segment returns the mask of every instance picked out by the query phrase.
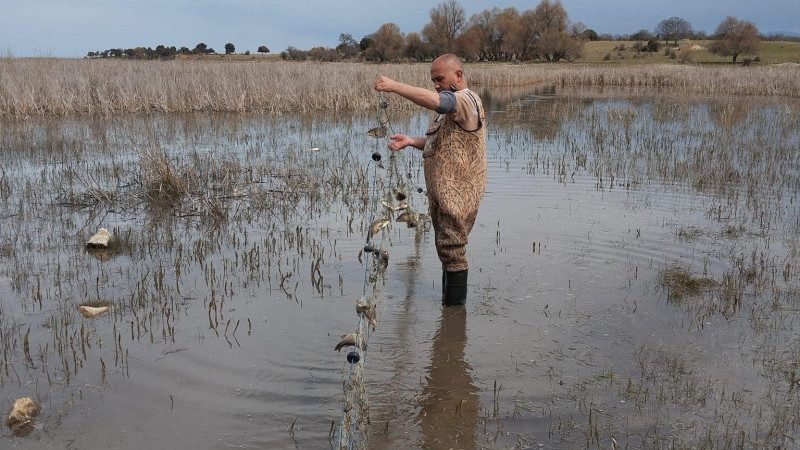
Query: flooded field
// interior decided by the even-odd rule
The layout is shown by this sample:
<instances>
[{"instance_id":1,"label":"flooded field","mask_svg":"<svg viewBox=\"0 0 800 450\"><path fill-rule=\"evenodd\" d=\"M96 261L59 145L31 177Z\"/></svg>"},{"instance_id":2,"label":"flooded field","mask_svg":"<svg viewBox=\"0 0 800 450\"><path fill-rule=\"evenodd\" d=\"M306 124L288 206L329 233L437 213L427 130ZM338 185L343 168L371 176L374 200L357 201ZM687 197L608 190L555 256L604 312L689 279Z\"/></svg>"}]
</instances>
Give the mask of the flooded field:
<instances>
[{"instance_id":1,"label":"flooded field","mask_svg":"<svg viewBox=\"0 0 800 450\"><path fill-rule=\"evenodd\" d=\"M695 97L544 89L533 92L482 92L489 119L489 184L468 248L470 275L467 308L441 308L441 271L430 231L394 222L380 234L390 257L377 297L377 324L363 353L369 448L789 448L800 445L800 206L800 101L774 98ZM39 119L0 123L0 409L5 413L17 397L33 397L43 408L23 436L3 428L1 448L331 448L346 404L342 386L351 365L333 347L358 324L354 305L369 284L360 255L372 220L384 214L378 194L394 187L385 140L365 135L378 122L373 116L207 115L128 117L101 120ZM412 204L420 212L426 209L420 152L405 150L395 157ZM428 117L394 110L391 97L388 109L391 130L422 134ZM86 250L86 241L102 226L115 237L108 249ZM109 306L109 312L90 319L80 314L79 305ZM381 168L370 156L377 151L382 154Z\"/></svg>"}]
</instances>

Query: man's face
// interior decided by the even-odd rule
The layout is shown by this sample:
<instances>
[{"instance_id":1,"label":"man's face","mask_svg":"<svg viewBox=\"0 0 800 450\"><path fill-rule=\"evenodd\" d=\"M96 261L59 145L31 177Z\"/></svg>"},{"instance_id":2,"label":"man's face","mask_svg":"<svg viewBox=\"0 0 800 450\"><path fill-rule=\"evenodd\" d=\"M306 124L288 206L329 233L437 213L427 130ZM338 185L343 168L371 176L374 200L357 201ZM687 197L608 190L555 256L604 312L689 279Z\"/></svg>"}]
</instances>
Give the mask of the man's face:
<instances>
[{"instance_id":1,"label":"man's face","mask_svg":"<svg viewBox=\"0 0 800 450\"><path fill-rule=\"evenodd\" d=\"M430 74L431 72L431 79L437 92L441 92L445 90L450 90L450 85L457 86L458 84L458 77L456 71L449 65L441 61L435 61L431 67Z\"/></svg>"}]
</instances>

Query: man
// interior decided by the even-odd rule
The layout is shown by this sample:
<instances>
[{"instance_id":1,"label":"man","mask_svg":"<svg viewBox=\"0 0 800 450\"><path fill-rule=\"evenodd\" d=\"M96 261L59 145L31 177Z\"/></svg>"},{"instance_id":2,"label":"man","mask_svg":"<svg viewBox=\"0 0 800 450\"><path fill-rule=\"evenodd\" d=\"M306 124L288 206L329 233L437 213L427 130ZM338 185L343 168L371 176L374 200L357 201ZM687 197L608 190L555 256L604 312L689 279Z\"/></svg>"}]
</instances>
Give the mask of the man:
<instances>
[{"instance_id":1,"label":"man","mask_svg":"<svg viewBox=\"0 0 800 450\"><path fill-rule=\"evenodd\" d=\"M433 61L430 71L436 92L399 82L383 76L377 78L374 85L377 91L392 92L437 113L424 136L412 137L402 134L391 135L388 146L393 152L410 146L423 150L425 180L428 189L429 211L434 226L436 249L443 266L443 304L448 305L463 305L466 301L468 269L466 250L468 236L474 224L486 185L487 173L485 114L480 98L468 89L460 59L453 54L445 54Z\"/></svg>"}]
</instances>

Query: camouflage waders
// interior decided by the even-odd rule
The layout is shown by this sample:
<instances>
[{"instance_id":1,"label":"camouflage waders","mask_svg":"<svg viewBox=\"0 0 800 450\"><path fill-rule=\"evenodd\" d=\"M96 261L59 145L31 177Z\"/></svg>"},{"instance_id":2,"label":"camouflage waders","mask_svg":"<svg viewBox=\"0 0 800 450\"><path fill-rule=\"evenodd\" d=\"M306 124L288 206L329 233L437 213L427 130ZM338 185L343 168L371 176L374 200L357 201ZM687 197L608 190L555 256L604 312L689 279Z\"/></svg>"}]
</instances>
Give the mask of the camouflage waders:
<instances>
[{"instance_id":1,"label":"camouflage waders","mask_svg":"<svg viewBox=\"0 0 800 450\"><path fill-rule=\"evenodd\" d=\"M466 298L466 272L468 268L466 249L469 234L474 224L486 186L487 174L485 113L479 97L468 89L456 93L459 108L469 108L473 115L477 112L477 124L474 128L464 128L455 120L461 111L445 115L438 115L432 122L426 134L427 140L423 153L425 178L428 191L429 210L434 229L436 249L444 270L443 279L451 278L456 285L463 285L463 297ZM446 281L443 286L447 287L452 282ZM455 297L462 297L459 292Z\"/></svg>"}]
</instances>

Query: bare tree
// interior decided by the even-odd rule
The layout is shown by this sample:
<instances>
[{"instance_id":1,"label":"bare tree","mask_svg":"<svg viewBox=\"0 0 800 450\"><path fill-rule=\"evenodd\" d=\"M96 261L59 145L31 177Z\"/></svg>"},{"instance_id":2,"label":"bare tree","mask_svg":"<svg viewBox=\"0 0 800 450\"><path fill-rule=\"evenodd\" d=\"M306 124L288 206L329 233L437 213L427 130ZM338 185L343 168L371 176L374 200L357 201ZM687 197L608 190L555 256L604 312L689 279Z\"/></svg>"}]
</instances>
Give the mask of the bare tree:
<instances>
[{"instance_id":1,"label":"bare tree","mask_svg":"<svg viewBox=\"0 0 800 450\"><path fill-rule=\"evenodd\" d=\"M541 29L547 29L561 31L566 31L569 24L569 21L567 13L560 0L552 2L548 0L542 0L537 6L534 11Z\"/></svg>"},{"instance_id":2,"label":"bare tree","mask_svg":"<svg viewBox=\"0 0 800 450\"><path fill-rule=\"evenodd\" d=\"M583 41L571 37L566 32L553 29L548 29L541 33L541 38L537 43L535 51L539 57L547 61L555 62L563 59L570 61L580 56L583 48Z\"/></svg>"},{"instance_id":3,"label":"bare tree","mask_svg":"<svg viewBox=\"0 0 800 450\"><path fill-rule=\"evenodd\" d=\"M405 40L405 46L404 55L413 60L421 61L430 56L427 46L423 42L419 33L411 32L406 35Z\"/></svg>"},{"instance_id":4,"label":"bare tree","mask_svg":"<svg viewBox=\"0 0 800 450\"><path fill-rule=\"evenodd\" d=\"M397 25L393 23L384 23L372 37L372 42L365 52L365 58L369 60L374 60L383 62L395 60L402 56L405 45L404 37Z\"/></svg>"},{"instance_id":5,"label":"bare tree","mask_svg":"<svg viewBox=\"0 0 800 450\"><path fill-rule=\"evenodd\" d=\"M580 56L583 46L583 41L578 38L574 38L569 35L568 30L570 23L567 13L560 0L553 2L542 0L533 12L533 19L539 36L534 42L533 56L549 61L572 60Z\"/></svg>"},{"instance_id":6,"label":"bare tree","mask_svg":"<svg viewBox=\"0 0 800 450\"><path fill-rule=\"evenodd\" d=\"M478 60L497 60L500 56L500 46L502 38L499 34L497 28L497 17L500 12L498 6L490 10L484 10L479 13L474 14L470 17L467 30L465 34L469 36L472 51L475 52Z\"/></svg>"},{"instance_id":7,"label":"bare tree","mask_svg":"<svg viewBox=\"0 0 800 450\"><path fill-rule=\"evenodd\" d=\"M722 56L732 56L732 62L736 62L738 55L743 54L754 54L759 51L761 42L758 36L759 32L757 28L752 22L741 20L729 16L721 22L716 31L714 36L715 40L711 46L711 51L716 54Z\"/></svg>"},{"instance_id":8,"label":"bare tree","mask_svg":"<svg viewBox=\"0 0 800 450\"><path fill-rule=\"evenodd\" d=\"M580 21L576 23L572 23L569 27L569 35L574 38L583 38L584 33L586 32L587 28L585 24Z\"/></svg>"},{"instance_id":9,"label":"bare tree","mask_svg":"<svg viewBox=\"0 0 800 450\"><path fill-rule=\"evenodd\" d=\"M438 54L455 51L455 39L465 26L466 22L466 17L463 7L455 0L449 0L439 4L435 7L431 9L429 14L431 21L422 29L422 34L425 39Z\"/></svg>"},{"instance_id":10,"label":"bare tree","mask_svg":"<svg viewBox=\"0 0 800 450\"><path fill-rule=\"evenodd\" d=\"M678 40L688 38L692 36L693 32L692 28L689 22L682 18L678 17L671 17L671 18L663 20L655 27L655 34L666 42L672 40L677 45Z\"/></svg>"},{"instance_id":11,"label":"bare tree","mask_svg":"<svg viewBox=\"0 0 800 450\"><path fill-rule=\"evenodd\" d=\"M528 60L534 55L536 44L540 37L541 31L540 26L540 22L537 18L535 12L531 10L526 10L521 15L519 19L519 24L512 35L509 38L510 44L516 57L522 60Z\"/></svg>"}]
</instances>

